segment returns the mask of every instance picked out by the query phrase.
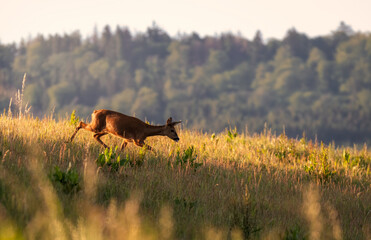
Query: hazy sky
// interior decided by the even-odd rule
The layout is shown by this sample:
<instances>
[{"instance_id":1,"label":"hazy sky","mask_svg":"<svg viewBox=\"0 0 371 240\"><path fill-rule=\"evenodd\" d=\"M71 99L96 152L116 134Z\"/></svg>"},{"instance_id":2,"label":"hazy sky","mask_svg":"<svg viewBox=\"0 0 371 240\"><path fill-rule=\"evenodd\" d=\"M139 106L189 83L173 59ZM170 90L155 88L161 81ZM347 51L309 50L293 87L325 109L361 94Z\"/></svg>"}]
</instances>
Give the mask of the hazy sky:
<instances>
[{"instance_id":1,"label":"hazy sky","mask_svg":"<svg viewBox=\"0 0 371 240\"><path fill-rule=\"evenodd\" d=\"M95 25L100 31L107 23L114 30L117 25L127 27L133 32L143 32L155 21L158 25L172 36L176 36L178 32L185 33L198 32L201 36L219 34L223 32L239 33L250 39L254 36L257 30L261 30L264 38L269 38L273 37L282 39L290 28L294 27L300 32L306 33L311 37L321 35L325 35L336 29L342 21L352 26L355 31L371 32L371 0L244 0L115 0L0 0L0 43L18 42L23 38L34 37L39 33L46 35L57 33L61 34L79 30L83 37L91 34Z\"/></svg>"}]
</instances>

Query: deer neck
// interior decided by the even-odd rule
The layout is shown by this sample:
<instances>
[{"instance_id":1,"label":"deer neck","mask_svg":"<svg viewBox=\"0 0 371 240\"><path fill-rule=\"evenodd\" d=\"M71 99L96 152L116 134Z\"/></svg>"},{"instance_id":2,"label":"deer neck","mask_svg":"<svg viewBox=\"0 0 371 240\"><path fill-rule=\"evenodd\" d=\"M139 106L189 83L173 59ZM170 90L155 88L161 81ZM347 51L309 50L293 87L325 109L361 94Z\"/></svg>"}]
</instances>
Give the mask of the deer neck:
<instances>
[{"instance_id":1,"label":"deer neck","mask_svg":"<svg viewBox=\"0 0 371 240\"><path fill-rule=\"evenodd\" d=\"M160 135L163 136L164 134L164 130L165 126L159 126L147 125L145 130L146 134L148 137L151 136L156 136Z\"/></svg>"}]
</instances>

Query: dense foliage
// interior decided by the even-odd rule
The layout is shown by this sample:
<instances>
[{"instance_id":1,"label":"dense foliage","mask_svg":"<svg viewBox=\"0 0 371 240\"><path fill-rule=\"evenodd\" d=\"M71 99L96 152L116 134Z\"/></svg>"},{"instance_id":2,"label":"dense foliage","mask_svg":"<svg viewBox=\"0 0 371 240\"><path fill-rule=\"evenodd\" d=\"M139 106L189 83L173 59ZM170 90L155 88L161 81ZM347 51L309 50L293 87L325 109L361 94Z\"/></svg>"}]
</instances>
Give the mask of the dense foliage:
<instances>
[{"instance_id":1,"label":"dense foliage","mask_svg":"<svg viewBox=\"0 0 371 240\"><path fill-rule=\"evenodd\" d=\"M155 123L161 123L170 116L185 121L189 127L212 131L221 131L229 126L236 126L241 130L247 127L250 132L263 130L265 124L279 133L284 129L287 135L295 137L305 133L307 137L328 141L334 140L338 143L371 142L371 35L367 33L356 33L343 22L339 27L329 35L311 38L293 29L289 30L284 39L263 41L261 32L257 32L253 40L229 33L213 36L201 37L196 33L171 37L155 24L142 33L133 34L127 28L117 27L114 32L107 25L100 35L97 31L85 40L78 32L70 34L49 36L39 36L16 45L0 45L0 109L8 108L10 98L21 85L23 73L27 72L28 78L24 96L31 106L33 114L42 116L52 111L63 116L74 109L80 117L88 117L93 109L108 108L147 119Z\"/></svg>"}]
</instances>

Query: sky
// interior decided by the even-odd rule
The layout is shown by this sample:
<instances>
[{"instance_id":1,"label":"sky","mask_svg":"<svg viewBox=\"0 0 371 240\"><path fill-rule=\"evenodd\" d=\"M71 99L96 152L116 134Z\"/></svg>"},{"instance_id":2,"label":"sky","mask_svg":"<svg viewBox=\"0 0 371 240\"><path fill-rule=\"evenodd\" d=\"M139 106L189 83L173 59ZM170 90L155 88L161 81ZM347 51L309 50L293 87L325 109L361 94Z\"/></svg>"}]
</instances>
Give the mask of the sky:
<instances>
[{"instance_id":1,"label":"sky","mask_svg":"<svg viewBox=\"0 0 371 240\"><path fill-rule=\"evenodd\" d=\"M356 31L371 32L371 0L128 0L13 0L0 0L0 42L4 44L11 43L19 43L22 38L26 40L31 37L35 37L39 34L48 35L70 33L77 30L85 37L92 35L94 27L101 31L107 24L114 30L116 26L127 27L132 33L143 32L154 22L171 36L196 32L201 36L209 35L213 36L219 34L228 32L241 35L249 39L253 38L257 30L261 30L264 39L274 38L282 39L290 28L294 28L298 31L312 37L327 35L336 29L342 20Z\"/></svg>"}]
</instances>

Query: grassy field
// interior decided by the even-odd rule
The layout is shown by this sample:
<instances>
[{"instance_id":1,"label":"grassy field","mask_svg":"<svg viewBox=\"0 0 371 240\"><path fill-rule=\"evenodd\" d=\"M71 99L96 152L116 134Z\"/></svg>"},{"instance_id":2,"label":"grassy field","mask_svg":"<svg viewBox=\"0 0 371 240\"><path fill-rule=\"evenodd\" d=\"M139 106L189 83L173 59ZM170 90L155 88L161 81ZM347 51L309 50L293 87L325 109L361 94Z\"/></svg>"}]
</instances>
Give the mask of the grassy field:
<instances>
[{"instance_id":1,"label":"grassy field","mask_svg":"<svg viewBox=\"0 0 371 240\"><path fill-rule=\"evenodd\" d=\"M106 151L92 138L92 133L80 130L73 143L65 143L74 131L75 119L56 120L51 117L39 119L30 116L14 117L2 114L0 118L0 239L214 239L371 239L371 154L366 145L342 148L301 139L290 139L284 135L276 136L268 130L258 134L239 133L232 129L220 134L207 134L186 129L179 129L180 142L176 143L166 137L154 137L146 140L154 148L155 152L148 152L131 144L122 152L114 150L121 144L121 139L111 136L102 137L103 141L114 148Z\"/></svg>"}]
</instances>

